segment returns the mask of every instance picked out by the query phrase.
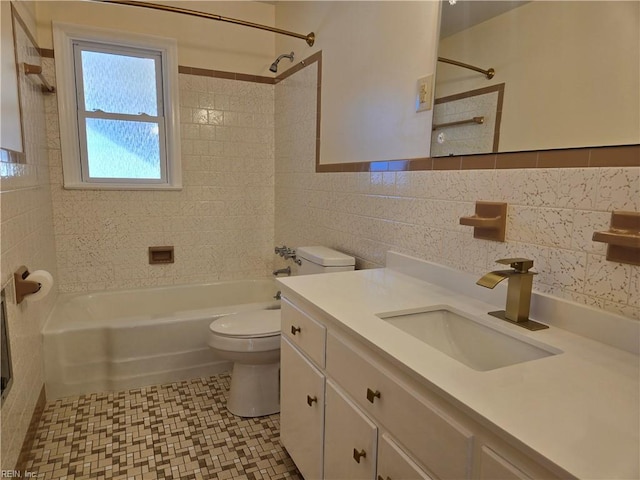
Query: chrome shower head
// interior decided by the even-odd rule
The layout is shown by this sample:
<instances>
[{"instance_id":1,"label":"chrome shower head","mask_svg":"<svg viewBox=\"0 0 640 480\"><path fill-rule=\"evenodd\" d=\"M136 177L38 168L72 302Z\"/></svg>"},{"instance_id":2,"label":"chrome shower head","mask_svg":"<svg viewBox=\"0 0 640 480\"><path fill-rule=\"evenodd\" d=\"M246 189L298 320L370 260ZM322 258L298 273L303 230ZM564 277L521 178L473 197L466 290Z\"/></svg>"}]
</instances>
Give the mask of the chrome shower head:
<instances>
[{"instance_id":1,"label":"chrome shower head","mask_svg":"<svg viewBox=\"0 0 640 480\"><path fill-rule=\"evenodd\" d=\"M277 72L278 64L282 58L287 58L291 60L292 63L294 59L294 52L289 53L291 54L283 54L279 56L278 57L272 64L269 69L270 71L275 73Z\"/></svg>"}]
</instances>

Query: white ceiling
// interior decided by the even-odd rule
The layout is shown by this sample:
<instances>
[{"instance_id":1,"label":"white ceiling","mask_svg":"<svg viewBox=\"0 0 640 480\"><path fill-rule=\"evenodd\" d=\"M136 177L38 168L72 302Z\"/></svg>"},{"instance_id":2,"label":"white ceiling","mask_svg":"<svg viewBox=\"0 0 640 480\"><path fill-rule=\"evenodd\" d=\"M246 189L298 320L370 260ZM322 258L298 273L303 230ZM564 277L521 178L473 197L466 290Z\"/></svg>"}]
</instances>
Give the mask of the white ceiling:
<instances>
[{"instance_id":1,"label":"white ceiling","mask_svg":"<svg viewBox=\"0 0 640 480\"><path fill-rule=\"evenodd\" d=\"M529 2L527 1L504 0L500 1L470 0L459 0L452 6L448 0L442 0L442 16L440 32L440 38L446 37L506 12Z\"/></svg>"},{"instance_id":2,"label":"white ceiling","mask_svg":"<svg viewBox=\"0 0 640 480\"><path fill-rule=\"evenodd\" d=\"M455 5L451 5L448 0L442 0L442 17L440 33L441 38L446 37L518 7L528 3L528 1L506 0L457 0ZM269 1L265 0L259 0L260 3L275 5L279 2L276 0Z\"/></svg>"}]
</instances>

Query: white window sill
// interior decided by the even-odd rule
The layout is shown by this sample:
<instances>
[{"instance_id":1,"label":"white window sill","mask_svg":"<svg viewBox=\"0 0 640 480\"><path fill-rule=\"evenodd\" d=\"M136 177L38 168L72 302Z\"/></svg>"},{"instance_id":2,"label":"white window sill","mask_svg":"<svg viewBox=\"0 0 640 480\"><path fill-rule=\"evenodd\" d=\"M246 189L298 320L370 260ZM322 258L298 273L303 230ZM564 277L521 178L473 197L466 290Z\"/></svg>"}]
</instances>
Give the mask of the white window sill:
<instances>
[{"instance_id":1,"label":"white window sill","mask_svg":"<svg viewBox=\"0 0 640 480\"><path fill-rule=\"evenodd\" d=\"M152 184L145 184L137 185L113 183L105 184L97 184L79 183L77 184L66 184L62 187L66 190L137 190L141 191L146 190L165 190L178 191L183 189L182 185Z\"/></svg>"}]
</instances>

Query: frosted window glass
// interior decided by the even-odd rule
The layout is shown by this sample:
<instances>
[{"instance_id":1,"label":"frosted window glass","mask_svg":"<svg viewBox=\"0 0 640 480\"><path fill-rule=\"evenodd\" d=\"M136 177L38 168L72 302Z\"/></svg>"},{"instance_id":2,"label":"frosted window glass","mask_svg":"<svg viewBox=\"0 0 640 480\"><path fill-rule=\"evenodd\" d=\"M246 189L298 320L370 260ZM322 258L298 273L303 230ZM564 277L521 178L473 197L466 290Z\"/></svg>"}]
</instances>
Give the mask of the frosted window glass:
<instances>
[{"instance_id":1,"label":"frosted window glass","mask_svg":"<svg viewBox=\"0 0 640 480\"><path fill-rule=\"evenodd\" d=\"M101 110L106 112L137 115L143 113L153 116L158 116L155 59L81 50L85 111Z\"/></svg>"},{"instance_id":2,"label":"frosted window glass","mask_svg":"<svg viewBox=\"0 0 640 480\"><path fill-rule=\"evenodd\" d=\"M90 178L161 179L159 128L158 123L86 118L86 125L88 172Z\"/></svg>"}]
</instances>

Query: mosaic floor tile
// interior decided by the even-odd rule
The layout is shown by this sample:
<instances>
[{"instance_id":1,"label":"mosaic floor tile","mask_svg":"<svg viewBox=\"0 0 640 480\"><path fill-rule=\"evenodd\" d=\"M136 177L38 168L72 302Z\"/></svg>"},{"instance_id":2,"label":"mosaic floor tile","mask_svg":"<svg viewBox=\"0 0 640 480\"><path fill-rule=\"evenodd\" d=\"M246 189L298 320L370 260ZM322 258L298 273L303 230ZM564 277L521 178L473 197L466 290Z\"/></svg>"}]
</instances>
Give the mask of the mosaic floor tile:
<instances>
[{"instance_id":1,"label":"mosaic floor tile","mask_svg":"<svg viewBox=\"0 0 640 480\"><path fill-rule=\"evenodd\" d=\"M72 480L94 479L161 480L237 479L254 480L303 480L279 439L279 415L244 419L228 413L225 407L230 378L227 373L218 376L121 392L88 395L62 399L47 405L40 422L33 447L28 458L28 471L38 474L39 479Z\"/></svg>"}]
</instances>

